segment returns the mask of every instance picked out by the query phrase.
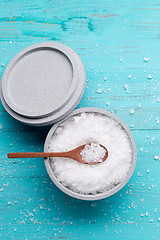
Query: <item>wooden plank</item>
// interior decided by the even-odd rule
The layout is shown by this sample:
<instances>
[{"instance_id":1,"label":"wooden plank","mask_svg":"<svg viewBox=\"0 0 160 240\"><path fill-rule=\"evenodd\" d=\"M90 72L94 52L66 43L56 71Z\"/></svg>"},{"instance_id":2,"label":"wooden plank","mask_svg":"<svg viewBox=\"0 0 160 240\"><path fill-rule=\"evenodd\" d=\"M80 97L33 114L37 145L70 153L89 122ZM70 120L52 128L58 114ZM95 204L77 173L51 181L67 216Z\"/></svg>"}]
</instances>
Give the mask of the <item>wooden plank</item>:
<instances>
[{"instance_id":1,"label":"wooden plank","mask_svg":"<svg viewBox=\"0 0 160 240\"><path fill-rule=\"evenodd\" d=\"M24 0L0 0L0 78L10 60L22 49L32 44L45 41L57 41L72 47L80 56L85 66L87 78L86 90L77 108L84 107L96 107L106 109L114 113L127 123L136 139L138 158L136 169L129 183L119 192L115 195L102 201L88 202L80 201L69 197L56 188L46 172L43 159L10 160L5 157L7 153L13 151L42 151L45 138L50 128L35 128L23 125L10 117L0 102L0 221L0 236L1 240L42 239L94 239L98 240L109 239L159 239L160 213L159 207L160 199L160 180L159 176L160 160L155 160L154 156L159 156L160 134L159 128L160 112L160 63L159 45L160 13L160 4L158 0L131 1L127 0L109 1L103 0L83 1L49 0L51 1L37 0L32 1ZM145 62L143 58L149 58L149 61Z\"/></svg>"}]
</instances>

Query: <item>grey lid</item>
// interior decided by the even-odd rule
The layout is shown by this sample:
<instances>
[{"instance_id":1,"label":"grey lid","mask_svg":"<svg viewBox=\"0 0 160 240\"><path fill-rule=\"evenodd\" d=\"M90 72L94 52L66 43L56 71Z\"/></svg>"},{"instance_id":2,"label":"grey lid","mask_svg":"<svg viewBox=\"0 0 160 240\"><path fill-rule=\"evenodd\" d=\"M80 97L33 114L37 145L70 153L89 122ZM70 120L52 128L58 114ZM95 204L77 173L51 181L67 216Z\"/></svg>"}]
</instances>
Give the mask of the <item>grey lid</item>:
<instances>
[{"instance_id":1,"label":"grey lid","mask_svg":"<svg viewBox=\"0 0 160 240\"><path fill-rule=\"evenodd\" d=\"M76 52L70 50L70 48L65 45L59 43L53 42L45 42L33 45L23 50L18 54L14 57L5 70L2 79L2 90L3 96L8 107L18 114L24 116L28 118L42 118L50 115L62 108L71 97L76 88L77 82L79 77L78 68L75 59Z\"/></svg>"},{"instance_id":2,"label":"grey lid","mask_svg":"<svg viewBox=\"0 0 160 240\"><path fill-rule=\"evenodd\" d=\"M79 56L70 48L68 48L73 57L78 70L78 75L76 88L75 89L68 101L66 102L64 106L50 115L46 116L42 118L30 118L19 114L11 109L7 104L3 95L2 90L1 93L1 100L4 107L9 114L17 120L29 125L36 126L43 126L50 125L61 120L70 114L75 108L79 102L84 92L86 81L85 70L82 62ZM2 77L2 81L3 83L3 79Z\"/></svg>"}]
</instances>

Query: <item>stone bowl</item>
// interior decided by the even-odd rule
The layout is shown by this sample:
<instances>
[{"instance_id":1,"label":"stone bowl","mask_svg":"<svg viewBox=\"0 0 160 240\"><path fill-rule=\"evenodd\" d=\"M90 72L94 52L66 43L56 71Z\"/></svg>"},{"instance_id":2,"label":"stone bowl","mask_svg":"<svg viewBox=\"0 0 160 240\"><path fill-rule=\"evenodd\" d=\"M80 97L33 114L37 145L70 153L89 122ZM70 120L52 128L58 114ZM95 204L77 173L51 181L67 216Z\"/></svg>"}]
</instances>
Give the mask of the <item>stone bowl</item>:
<instances>
[{"instance_id":1,"label":"stone bowl","mask_svg":"<svg viewBox=\"0 0 160 240\"><path fill-rule=\"evenodd\" d=\"M127 134L130 140L132 148L132 159L131 166L125 178L117 185L111 189L106 191L106 192L94 194L83 194L75 192L64 186L63 186L61 182L59 182L52 169L50 164L50 160L51 159L47 158L44 159L46 168L49 175L51 179L58 188L65 193L70 196L78 199L85 200L98 200L106 198L114 194L124 187L131 177L134 171L136 163L137 157L137 153L135 141L131 132L125 123L119 118L115 115L105 110L96 108L81 108L72 112L68 117L52 126L46 138L44 148L44 152L49 152L49 146L50 140L52 137L57 127L69 117L72 116L85 112L92 113L100 113L115 120L116 121L120 124Z\"/></svg>"}]
</instances>

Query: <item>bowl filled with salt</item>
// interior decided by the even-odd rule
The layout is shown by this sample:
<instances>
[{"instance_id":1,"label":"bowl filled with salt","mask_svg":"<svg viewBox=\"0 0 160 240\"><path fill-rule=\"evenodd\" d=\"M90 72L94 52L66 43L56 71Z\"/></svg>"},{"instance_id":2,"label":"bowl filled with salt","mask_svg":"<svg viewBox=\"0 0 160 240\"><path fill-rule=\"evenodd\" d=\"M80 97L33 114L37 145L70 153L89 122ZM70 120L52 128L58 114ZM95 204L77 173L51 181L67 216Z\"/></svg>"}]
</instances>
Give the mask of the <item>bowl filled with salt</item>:
<instances>
[{"instance_id":1,"label":"bowl filled with salt","mask_svg":"<svg viewBox=\"0 0 160 240\"><path fill-rule=\"evenodd\" d=\"M105 110L96 108L82 108L76 110L69 116L60 122L54 125L49 132L46 139L44 149L45 152L54 152L69 151L81 145L86 144L85 148L81 152L82 159L86 164L79 162L69 158L45 158L45 166L50 177L57 187L65 193L73 197L84 200L96 200L103 199L112 195L119 191L128 182L132 175L136 164L137 155L135 142L131 132L124 122L115 115ZM104 162L103 160L105 153L105 149L100 146L104 146L107 150L107 158ZM90 162L95 164L87 164Z\"/></svg>"}]
</instances>

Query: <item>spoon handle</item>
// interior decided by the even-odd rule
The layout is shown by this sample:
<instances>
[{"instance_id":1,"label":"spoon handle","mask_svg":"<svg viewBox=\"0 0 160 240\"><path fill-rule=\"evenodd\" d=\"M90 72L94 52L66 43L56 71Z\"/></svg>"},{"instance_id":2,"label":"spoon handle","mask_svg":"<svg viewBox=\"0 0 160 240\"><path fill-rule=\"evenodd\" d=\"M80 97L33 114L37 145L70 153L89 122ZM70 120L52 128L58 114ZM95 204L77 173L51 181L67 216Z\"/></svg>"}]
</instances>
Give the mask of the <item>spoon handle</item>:
<instances>
[{"instance_id":1,"label":"spoon handle","mask_svg":"<svg viewBox=\"0 0 160 240\"><path fill-rule=\"evenodd\" d=\"M41 158L52 157L67 157L72 158L72 156L71 151L67 151L69 152L22 152L12 153L8 153L7 157L10 158L36 158L43 157Z\"/></svg>"}]
</instances>

